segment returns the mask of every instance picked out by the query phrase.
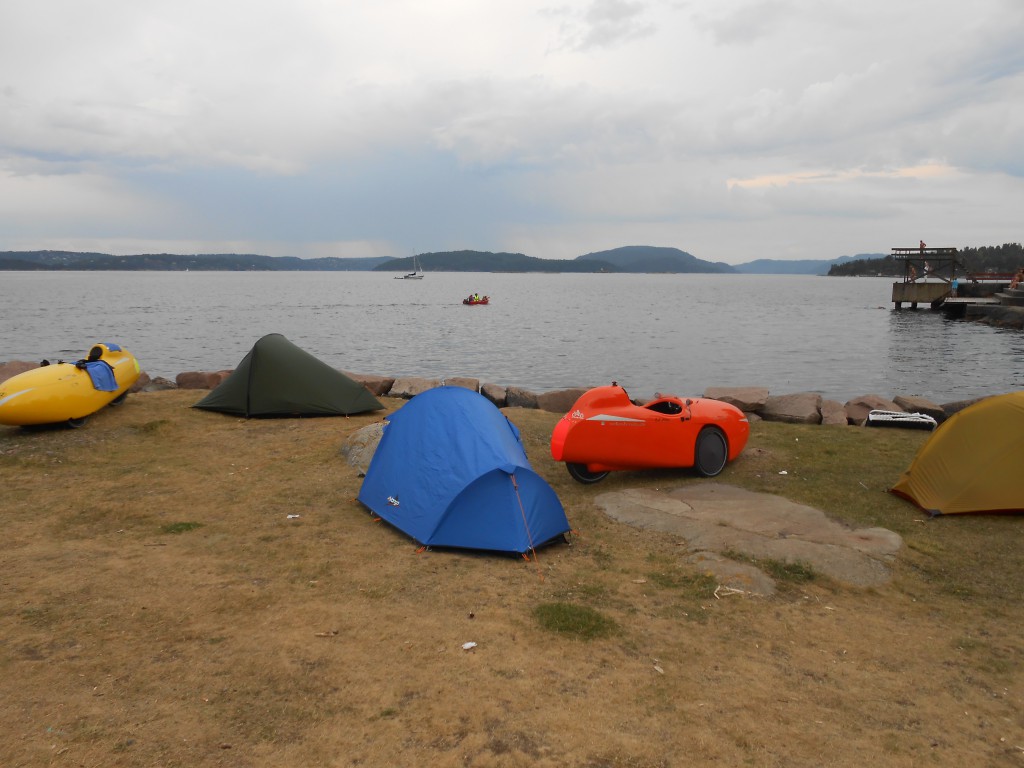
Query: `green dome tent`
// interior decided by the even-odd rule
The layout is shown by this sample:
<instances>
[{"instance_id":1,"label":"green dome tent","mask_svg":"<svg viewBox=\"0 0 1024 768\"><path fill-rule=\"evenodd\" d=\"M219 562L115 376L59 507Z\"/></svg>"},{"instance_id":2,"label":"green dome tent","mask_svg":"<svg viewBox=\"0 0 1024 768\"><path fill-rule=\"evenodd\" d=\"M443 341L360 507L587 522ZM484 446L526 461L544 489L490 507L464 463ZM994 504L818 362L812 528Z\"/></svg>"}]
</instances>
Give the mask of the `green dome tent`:
<instances>
[{"instance_id":1,"label":"green dome tent","mask_svg":"<svg viewBox=\"0 0 1024 768\"><path fill-rule=\"evenodd\" d=\"M912 501L931 515L979 512L1024 511L1024 483L1021 479L1022 458L1024 454L1024 391L986 398L953 415L935 430L890 492Z\"/></svg>"},{"instance_id":2,"label":"green dome tent","mask_svg":"<svg viewBox=\"0 0 1024 768\"><path fill-rule=\"evenodd\" d=\"M382 409L382 404L362 385L293 344L280 334L269 334L258 340L233 373L193 407L247 417L347 415Z\"/></svg>"}]
</instances>

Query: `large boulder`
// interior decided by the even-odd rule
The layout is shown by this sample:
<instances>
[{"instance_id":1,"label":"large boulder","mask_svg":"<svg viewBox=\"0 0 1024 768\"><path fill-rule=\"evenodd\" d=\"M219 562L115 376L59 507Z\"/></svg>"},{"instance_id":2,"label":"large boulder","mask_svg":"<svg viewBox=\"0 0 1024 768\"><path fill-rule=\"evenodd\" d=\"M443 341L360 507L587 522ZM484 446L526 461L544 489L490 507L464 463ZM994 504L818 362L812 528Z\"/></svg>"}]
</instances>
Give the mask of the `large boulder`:
<instances>
[{"instance_id":1,"label":"large boulder","mask_svg":"<svg viewBox=\"0 0 1024 768\"><path fill-rule=\"evenodd\" d=\"M942 404L941 407L947 419L956 413L986 398L980 397L978 398L966 399Z\"/></svg>"},{"instance_id":2,"label":"large boulder","mask_svg":"<svg viewBox=\"0 0 1024 768\"><path fill-rule=\"evenodd\" d=\"M384 422L380 421L365 426L351 434L342 445L341 454L350 466L356 469L362 477L367 470L383 434Z\"/></svg>"},{"instance_id":3,"label":"large boulder","mask_svg":"<svg viewBox=\"0 0 1024 768\"><path fill-rule=\"evenodd\" d=\"M823 399L820 407L821 421L821 425L846 426L849 424L847 414L844 405L838 401Z\"/></svg>"},{"instance_id":4,"label":"large boulder","mask_svg":"<svg viewBox=\"0 0 1024 768\"><path fill-rule=\"evenodd\" d=\"M441 386L441 381L438 379L432 379L420 377L401 377L395 379L393 384L387 396L400 398L409 399L416 395L431 389Z\"/></svg>"},{"instance_id":5,"label":"large boulder","mask_svg":"<svg viewBox=\"0 0 1024 768\"><path fill-rule=\"evenodd\" d=\"M506 391L505 387L491 383L484 383L480 388L480 393L497 407L504 408L507 404Z\"/></svg>"},{"instance_id":6,"label":"large boulder","mask_svg":"<svg viewBox=\"0 0 1024 768\"><path fill-rule=\"evenodd\" d=\"M371 374L359 374L346 371L341 372L353 380L361 384L372 394L377 397L387 396L394 384L395 379Z\"/></svg>"},{"instance_id":7,"label":"large boulder","mask_svg":"<svg viewBox=\"0 0 1024 768\"><path fill-rule=\"evenodd\" d=\"M850 400L844 405L849 423L859 426L865 426L869 412L873 410L893 411L898 412L902 411L899 405L893 401L876 394L867 394Z\"/></svg>"},{"instance_id":8,"label":"large boulder","mask_svg":"<svg viewBox=\"0 0 1024 768\"><path fill-rule=\"evenodd\" d=\"M506 405L509 407L517 407L537 409L537 395L529 390L517 387L508 387L506 390Z\"/></svg>"},{"instance_id":9,"label":"large boulder","mask_svg":"<svg viewBox=\"0 0 1024 768\"><path fill-rule=\"evenodd\" d=\"M150 380L142 387L142 391L146 392L163 391L177 388L177 384L170 380L159 376Z\"/></svg>"},{"instance_id":10,"label":"large boulder","mask_svg":"<svg viewBox=\"0 0 1024 768\"><path fill-rule=\"evenodd\" d=\"M945 412L941 406L925 398L918 396L908 396L896 395L893 400L902 410L908 413L920 413L931 416L938 422L943 421L946 417Z\"/></svg>"},{"instance_id":11,"label":"large boulder","mask_svg":"<svg viewBox=\"0 0 1024 768\"><path fill-rule=\"evenodd\" d=\"M176 377L176 386L180 389L214 389L232 373L231 369L214 372L185 372L179 373Z\"/></svg>"},{"instance_id":12,"label":"large boulder","mask_svg":"<svg viewBox=\"0 0 1024 768\"><path fill-rule=\"evenodd\" d=\"M480 389L480 383L478 379L466 377L446 377L443 382L443 386L451 387L454 386L465 388L478 393Z\"/></svg>"},{"instance_id":13,"label":"large boulder","mask_svg":"<svg viewBox=\"0 0 1024 768\"><path fill-rule=\"evenodd\" d=\"M760 414L765 421L775 421L804 424L820 424L821 420L820 408L822 401L821 395L814 393L796 393L787 395L775 396L769 396Z\"/></svg>"},{"instance_id":14,"label":"large boulder","mask_svg":"<svg viewBox=\"0 0 1024 768\"><path fill-rule=\"evenodd\" d=\"M129 388L129 392L134 393L144 391L147 386L151 383L151 377L146 372L141 371L135 383Z\"/></svg>"},{"instance_id":15,"label":"large boulder","mask_svg":"<svg viewBox=\"0 0 1024 768\"><path fill-rule=\"evenodd\" d=\"M573 404L589 389L585 388L571 388L542 393L536 396L536 407L545 411L564 414L569 411Z\"/></svg>"},{"instance_id":16,"label":"large boulder","mask_svg":"<svg viewBox=\"0 0 1024 768\"><path fill-rule=\"evenodd\" d=\"M709 387L704 392L704 398L717 400L728 403L747 413L753 412L758 413L766 406L769 395L769 389L761 387Z\"/></svg>"}]
</instances>

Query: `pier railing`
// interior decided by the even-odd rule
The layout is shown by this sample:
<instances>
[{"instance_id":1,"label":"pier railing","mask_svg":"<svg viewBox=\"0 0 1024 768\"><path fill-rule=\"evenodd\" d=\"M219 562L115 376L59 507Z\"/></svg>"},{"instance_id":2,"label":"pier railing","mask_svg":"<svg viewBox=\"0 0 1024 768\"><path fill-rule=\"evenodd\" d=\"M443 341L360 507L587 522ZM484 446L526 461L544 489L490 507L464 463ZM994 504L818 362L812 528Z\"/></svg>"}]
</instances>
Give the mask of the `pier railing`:
<instances>
[{"instance_id":1,"label":"pier railing","mask_svg":"<svg viewBox=\"0 0 1024 768\"><path fill-rule=\"evenodd\" d=\"M975 283L990 282L1004 282L1008 283L1013 280L1015 273L975 272L970 272L965 275L964 280Z\"/></svg>"}]
</instances>

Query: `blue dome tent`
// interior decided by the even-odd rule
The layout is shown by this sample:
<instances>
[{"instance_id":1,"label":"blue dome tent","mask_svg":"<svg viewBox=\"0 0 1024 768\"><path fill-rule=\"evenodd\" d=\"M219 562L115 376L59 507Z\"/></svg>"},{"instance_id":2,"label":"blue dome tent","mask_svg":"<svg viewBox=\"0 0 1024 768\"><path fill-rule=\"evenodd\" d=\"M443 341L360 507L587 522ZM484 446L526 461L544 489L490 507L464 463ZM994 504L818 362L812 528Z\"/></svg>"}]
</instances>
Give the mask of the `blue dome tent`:
<instances>
[{"instance_id":1,"label":"blue dome tent","mask_svg":"<svg viewBox=\"0 0 1024 768\"><path fill-rule=\"evenodd\" d=\"M484 396L460 387L440 387L418 394L390 417L359 492L358 500L385 520L423 545L519 553L525 553L571 530L560 501L551 486L531 468L516 427Z\"/></svg>"}]
</instances>

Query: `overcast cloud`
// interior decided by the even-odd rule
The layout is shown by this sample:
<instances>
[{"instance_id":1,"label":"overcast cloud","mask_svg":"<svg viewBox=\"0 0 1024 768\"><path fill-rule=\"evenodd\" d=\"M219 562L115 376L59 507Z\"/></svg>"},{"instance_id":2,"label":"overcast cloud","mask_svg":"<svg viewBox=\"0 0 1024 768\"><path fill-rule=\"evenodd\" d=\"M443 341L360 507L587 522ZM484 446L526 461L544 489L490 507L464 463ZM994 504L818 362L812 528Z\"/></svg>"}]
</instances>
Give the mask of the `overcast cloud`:
<instances>
[{"instance_id":1,"label":"overcast cloud","mask_svg":"<svg viewBox=\"0 0 1024 768\"><path fill-rule=\"evenodd\" d=\"M280 256L375 256L470 248L558 259L625 245L672 246L708 260L738 263L758 258L827 258L917 244L963 247L1020 242L1024 189L1024 4L1017 0L862 0L856 3L821 0L516 0L287 0L8 0L0 6L0 250L61 249L111 252L249 252Z\"/></svg>"}]
</instances>

